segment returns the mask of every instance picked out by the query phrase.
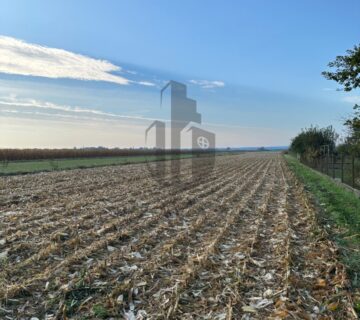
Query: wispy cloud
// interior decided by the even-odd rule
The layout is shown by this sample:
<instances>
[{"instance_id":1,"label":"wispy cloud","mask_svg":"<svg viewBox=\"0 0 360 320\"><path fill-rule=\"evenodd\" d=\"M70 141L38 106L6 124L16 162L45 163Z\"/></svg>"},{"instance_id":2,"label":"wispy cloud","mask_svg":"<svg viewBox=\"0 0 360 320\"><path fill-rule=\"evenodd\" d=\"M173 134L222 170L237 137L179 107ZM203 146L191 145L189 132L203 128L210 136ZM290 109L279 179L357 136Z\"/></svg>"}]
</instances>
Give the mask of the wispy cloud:
<instances>
[{"instance_id":1,"label":"wispy cloud","mask_svg":"<svg viewBox=\"0 0 360 320\"><path fill-rule=\"evenodd\" d=\"M47 112L46 115L51 115L54 117L60 116L77 118L82 117L85 119L90 119L87 117L92 116L94 120L108 119L139 120L151 121L156 119L139 116L123 115L106 112L94 109L75 106L62 105L40 100L19 98L14 95L10 95L12 96L0 98L0 111L8 113L21 114L41 114L38 110L43 110L40 112Z\"/></svg>"},{"instance_id":2,"label":"wispy cloud","mask_svg":"<svg viewBox=\"0 0 360 320\"><path fill-rule=\"evenodd\" d=\"M200 86L202 88L206 89L210 89L224 87L225 85L226 84L222 81L218 81L200 80L189 80L189 83Z\"/></svg>"},{"instance_id":3,"label":"wispy cloud","mask_svg":"<svg viewBox=\"0 0 360 320\"><path fill-rule=\"evenodd\" d=\"M155 84L151 82L145 81L140 81L136 83L146 86L155 86Z\"/></svg>"},{"instance_id":4,"label":"wispy cloud","mask_svg":"<svg viewBox=\"0 0 360 320\"><path fill-rule=\"evenodd\" d=\"M169 119L152 118L139 115L119 114L98 110L93 107L67 105L58 103L18 96L14 94L9 96L0 96L0 121L3 120L0 129L2 147L67 147L87 145L92 146L96 145L113 146L144 146L144 131L152 121L157 120L167 122L167 130L170 126ZM268 127L252 127L244 125L204 122L202 128L217 133L217 146L260 145L271 145L274 140L285 145L284 130ZM184 146L188 146L186 136L184 136ZM243 136L244 141L238 139Z\"/></svg>"},{"instance_id":5,"label":"wispy cloud","mask_svg":"<svg viewBox=\"0 0 360 320\"><path fill-rule=\"evenodd\" d=\"M152 86L152 83L145 81L134 81L112 73L123 71L121 67L113 64L108 61L96 59L61 49L51 48L30 43L10 37L0 36L0 73L28 76L34 76L52 78L65 78L81 80L105 81L115 83L121 85L126 85L130 83L136 83L147 86Z\"/></svg>"},{"instance_id":6,"label":"wispy cloud","mask_svg":"<svg viewBox=\"0 0 360 320\"><path fill-rule=\"evenodd\" d=\"M171 121L168 119L162 119L147 117L140 115L124 115L107 112L90 108L57 104L52 102L26 98L20 98L13 94L5 97L0 97L0 113L24 115L31 115L48 116L54 118L68 118L80 120L109 120L113 121L120 120L149 121L159 120L167 122ZM204 122L203 125L213 127L220 127L238 129L255 129L272 130L272 127L258 127L220 123Z\"/></svg>"},{"instance_id":7,"label":"wispy cloud","mask_svg":"<svg viewBox=\"0 0 360 320\"><path fill-rule=\"evenodd\" d=\"M343 101L354 104L360 104L360 96L347 96L343 98Z\"/></svg>"}]
</instances>

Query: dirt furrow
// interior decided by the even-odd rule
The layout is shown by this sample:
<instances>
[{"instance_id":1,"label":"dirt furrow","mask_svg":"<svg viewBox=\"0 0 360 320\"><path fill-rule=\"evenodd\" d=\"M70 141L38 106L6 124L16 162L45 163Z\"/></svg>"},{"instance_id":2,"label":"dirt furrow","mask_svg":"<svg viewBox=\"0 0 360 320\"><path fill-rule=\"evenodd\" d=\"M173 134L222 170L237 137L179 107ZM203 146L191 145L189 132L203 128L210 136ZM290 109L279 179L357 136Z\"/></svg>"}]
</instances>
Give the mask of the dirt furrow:
<instances>
[{"instance_id":1,"label":"dirt furrow","mask_svg":"<svg viewBox=\"0 0 360 320\"><path fill-rule=\"evenodd\" d=\"M286 181L293 187L289 189L289 200L286 205L289 215L289 228L290 232L289 251L290 255L289 264L289 276L286 285L286 295L277 301L276 306L272 316L282 319L288 318L299 319L358 319L353 307L348 288L349 284L344 265L339 262L339 256L337 248L317 221L317 215L303 187L283 163Z\"/></svg>"},{"instance_id":2,"label":"dirt furrow","mask_svg":"<svg viewBox=\"0 0 360 320\"><path fill-rule=\"evenodd\" d=\"M244 259L244 265L242 271L242 279L239 289L240 298L234 307L234 311L237 317L241 317L255 319L263 319L269 317L274 307L275 299L282 295L288 273L288 245L289 241L288 218L286 210L286 203L288 186L283 178L282 170L277 160L275 174L276 178L273 188L269 198L261 211L261 217L248 259Z\"/></svg>"},{"instance_id":3,"label":"dirt furrow","mask_svg":"<svg viewBox=\"0 0 360 320\"><path fill-rule=\"evenodd\" d=\"M101 278L107 278L109 285L115 281L115 285L118 280L119 275L110 271L113 270L123 270L121 273L126 275L127 266L131 264L135 260L141 260L140 264L144 261L151 260L153 253L166 250L171 250L171 246L173 246L190 232L194 232L203 228L205 223L215 223L219 219L211 209L212 206L218 206L220 201L225 201L228 197L223 198L227 192L231 189L231 186L226 186L228 187L218 191L201 204L200 203L190 207L180 214L179 219L173 224L164 226L160 225L158 232L154 232L142 235L139 241L132 242L130 247L110 255L107 260L108 262L106 268L101 263L96 265L94 269L90 269L88 273L93 279L89 282L101 283ZM255 176L256 172L250 171L243 175L239 175L239 188L244 188ZM66 290L73 289L72 284L76 284L76 280L66 285ZM204 210L205 214L199 217L197 215L198 210ZM184 222L190 226L185 228L185 232L183 226ZM122 243L122 250L125 246L125 243ZM187 215L189 219L184 219ZM186 230L191 226L191 230ZM137 255L133 255L134 251ZM142 257L140 259L138 255Z\"/></svg>"},{"instance_id":4,"label":"dirt furrow","mask_svg":"<svg viewBox=\"0 0 360 320\"><path fill-rule=\"evenodd\" d=\"M72 220L72 233L92 228L94 227L94 218L97 217L96 225L101 225L101 221L105 221L108 219L116 220L119 214L124 215L135 210L146 210L145 205L154 201L156 203L161 201L165 202L171 195L176 195L170 202L175 202L179 200L191 185L192 182L190 178L190 182L186 183L176 190L162 191L157 191L151 189L151 193L146 189L135 186L135 192L130 188L128 195L123 196L120 200L110 193L109 195L113 200L110 206L105 204L101 207L101 211L88 209L88 206L79 210L81 212L74 213L70 216L65 213L52 214L52 219L47 219L45 224L42 219L38 220L31 224L22 223L15 229L16 233L12 237L9 228L5 228L4 235L7 239L12 245L16 253L16 244L19 243L18 251L23 250L26 243L30 243L33 238L36 237L42 240L48 239L48 241L55 240L59 237L71 238L71 231L69 227L69 220ZM220 180L225 169L221 167L209 176L199 187L203 188L213 183L214 177ZM28 257L36 251L36 246L32 246L27 250ZM237 169L233 168L229 170L233 172ZM42 242L38 244L44 246ZM156 198L155 193L159 194ZM43 233L46 233L45 239ZM239 170L243 167L239 166ZM26 242L22 239L26 238ZM76 230L73 229L76 225ZM138 190L142 190L140 193ZM20 230L24 230L22 233ZM111 224L111 222L106 223Z\"/></svg>"},{"instance_id":5,"label":"dirt furrow","mask_svg":"<svg viewBox=\"0 0 360 320\"><path fill-rule=\"evenodd\" d=\"M50 320L71 319L99 319L105 317L116 319L205 319L209 320L252 319L356 319L351 300L345 268L339 261L339 252L317 220L318 216L304 188L295 178L280 155L273 153L251 153L239 156L218 157L210 174L207 159L198 159L199 169L196 181L191 176L191 159L179 160L183 165L176 178L170 175L170 165L161 187L149 174L147 164L50 173L17 177L0 178L0 182L8 188L0 191L0 279L0 318L12 320L37 318Z\"/></svg>"},{"instance_id":6,"label":"dirt furrow","mask_svg":"<svg viewBox=\"0 0 360 320\"><path fill-rule=\"evenodd\" d=\"M42 249L35 255L30 255L31 251L35 252L36 246L32 246L31 250L27 250L28 258L22 262L14 265L12 272L13 278L16 274L16 270L20 270L36 261L40 270L41 268L39 261L56 254L54 262L55 264L57 255L63 260L66 256L66 252L72 252L75 248L79 250L82 247L89 247L89 241L96 241L101 238L104 243L108 243L116 239L118 231L125 223L127 228L131 230L132 224L138 224L138 219L142 218L148 211L157 211L151 218L145 219L146 223L153 223L165 213L171 211L175 204L180 210L192 204L187 198L182 199L181 196L172 197L171 193L161 201L144 208L133 208L133 213L113 218L110 221L103 224L93 219L84 223L87 227L83 225L74 229L75 232L70 239L66 239L58 238L57 235L61 236L61 231L56 231L55 235L50 235L49 239L44 239L39 245ZM194 189L197 193L197 201L212 194L215 190L227 185L227 182L233 180L233 174L226 178L223 176L211 183L200 185L198 190ZM243 170L246 171L249 165L246 165ZM232 174L233 170L229 170L228 174ZM170 207L163 207L170 204ZM242 167L238 168L241 172ZM146 224L141 226L145 228ZM13 250L16 252L16 246ZM162 210L157 210L162 207ZM100 227L96 228L97 224ZM134 226L133 230L137 229Z\"/></svg>"},{"instance_id":7,"label":"dirt furrow","mask_svg":"<svg viewBox=\"0 0 360 320\"><path fill-rule=\"evenodd\" d=\"M0 181L4 187L0 191L0 204L3 209L12 210L22 207L26 208L27 205L36 206L39 208L46 208L63 201L69 196L76 194L81 195L85 193L92 193L99 189L111 189L114 185L118 185L121 190L126 190L126 188L143 180L146 179L150 186L156 187L157 183L149 174L148 168L143 164L134 164L132 165L97 168L34 174L22 176L0 177ZM182 159L177 161L181 162L181 175L189 174L191 170L191 159ZM235 159L245 159L248 157L242 156L231 156L227 157L231 162ZM216 157L216 163L224 163L228 160L223 157ZM162 178L166 181L170 176L170 171L166 163L166 175ZM32 215L24 210L23 215L28 216L32 219ZM207 166L206 161L203 162Z\"/></svg>"},{"instance_id":8,"label":"dirt furrow","mask_svg":"<svg viewBox=\"0 0 360 320\"><path fill-rule=\"evenodd\" d=\"M79 260L82 256L86 257L90 252L94 252L94 249L99 248L106 247L107 244L111 243L112 240L115 241L118 239L121 240L121 235L116 232L115 232L113 236L111 236L115 238L113 239L106 239L101 241L100 245L96 244L96 248L92 247L86 248L88 249L84 251L80 254L82 255L76 254L73 255L73 259L63 261L58 264L58 269L67 265L69 265L73 263L76 263L76 260ZM145 224L136 225L133 229L129 228L131 232L135 232L137 230L142 230L146 223L147 224L148 224L147 220ZM51 271L51 269L48 270Z\"/></svg>"},{"instance_id":9,"label":"dirt furrow","mask_svg":"<svg viewBox=\"0 0 360 320\"><path fill-rule=\"evenodd\" d=\"M259 225L261 211L266 207L272 193L275 176L275 166L272 166L264 182L264 188L256 193L247 206L240 211L227 233L217 245L209 256L207 264L198 272L196 276L183 290L179 297L178 306L173 318L178 319L211 319L224 317L238 319L239 310L235 310L242 299L239 295L239 287L242 282L243 262L249 255L253 241Z\"/></svg>"},{"instance_id":10,"label":"dirt furrow","mask_svg":"<svg viewBox=\"0 0 360 320\"><path fill-rule=\"evenodd\" d=\"M152 317L159 318L169 316L175 311L178 299L178 294L181 290L181 286L186 284L206 262L208 255L213 251L214 247L232 224L237 214L263 185L264 178L270 165L270 162L265 169L257 171L258 177L254 182L245 189L237 193L237 202L234 196L230 201L226 201L226 205L220 211L221 215L216 220L220 220L215 227L210 223L197 232L188 234L181 241L171 245L170 250L158 250L163 253L159 256L156 256L141 267L139 272L135 271L132 278L136 278L128 284L123 283L117 288L113 289L112 296L114 297L121 293L125 293L127 289L132 290L136 289L137 282L142 281L146 281L147 285L143 288L144 292L137 297L144 303L138 306L143 307ZM126 307L131 307L131 302L126 299ZM235 207L229 208L233 203L234 200L236 204Z\"/></svg>"},{"instance_id":11,"label":"dirt furrow","mask_svg":"<svg viewBox=\"0 0 360 320\"><path fill-rule=\"evenodd\" d=\"M89 208L90 204L95 204L100 201L106 204L106 200L113 202L113 195L120 196L124 199L130 195L128 194L136 190L140 196L144 189L147 190L153 188L154 193L158 192L160 193L154 180L150 178L148 173L143 172L137 181L133 181L130 185L126 185L121 179L116 180L112 179L108 182L97 181L96 188L87 186L87 181L83 181L83 190L78 192L67 187L69 191L64 193L60 185L56 193L48 192L52 195L50 204L48 197L43 201L38 201L30 203L23 207L17 204L17 210L23 210L20 221L23 228L28 227L31 222L36 221L37 223L41 222L41 217L49 222L56 219L59 215L76 210L77 212L79 208ZM191 181L191 168L188 164L179 174L179 176L187 176ZM62 203L66 206L50 213L48 209L52 207L52 202L58 203ZM12 221L12 214L6 220L7 216L0 217L0 218L4 223ZM164 180L169 179L169 175L167 175ZM34 215L33 210L37 210ZM9 232L12 230L8 228Z\"/></svg>"}]
</instances>

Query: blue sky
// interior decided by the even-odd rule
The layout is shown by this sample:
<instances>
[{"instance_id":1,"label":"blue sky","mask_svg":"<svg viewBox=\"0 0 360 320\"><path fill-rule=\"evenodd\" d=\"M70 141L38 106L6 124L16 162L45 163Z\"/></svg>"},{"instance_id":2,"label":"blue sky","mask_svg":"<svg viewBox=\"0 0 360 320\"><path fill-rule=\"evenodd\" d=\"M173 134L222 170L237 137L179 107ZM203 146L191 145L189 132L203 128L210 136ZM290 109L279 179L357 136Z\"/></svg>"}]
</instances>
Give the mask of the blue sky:
<instances>
[{"instance_id":1,"label":"blue sky","mask_svg":"<svg viewBox=\"0 0 360 320\"><path fill-rule=\"evenodd\" d=\"M350 113L353 104L360 101L360 92L347 93L335 91L337 85L324 79L321 75L328 62L360 42L360 1L279 1L111 1L32 1L2 0L0 15L0 135L0 147L64 147L88 145L123 146L140 146L144 144L144 128L155 118L168 118L167 108L159 109L159 90L170 78L188 84L189 96L198 101L198 111L202 113L204 126L217 133L218 146L286 145L299 130L312 124L333 125L342 133L342 120Z\"/></svg>"}]
</instances>

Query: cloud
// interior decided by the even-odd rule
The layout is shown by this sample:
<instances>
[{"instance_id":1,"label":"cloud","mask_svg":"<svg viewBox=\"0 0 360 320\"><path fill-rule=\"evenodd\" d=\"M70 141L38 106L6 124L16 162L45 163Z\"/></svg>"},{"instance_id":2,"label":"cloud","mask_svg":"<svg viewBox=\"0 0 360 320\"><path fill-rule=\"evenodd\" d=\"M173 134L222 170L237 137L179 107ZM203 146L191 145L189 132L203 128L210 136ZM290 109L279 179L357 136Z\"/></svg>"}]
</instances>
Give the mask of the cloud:
<instances>
[{"instance_id":1,"label":"cloud","mask_svg":"<svg viewBox=\"0 0 360 320\"><path fill-rule=\"evenodd\" d=\"M343 101L353 104L360 104L360 96L347 96L343 98Z\"/></svg>"},{"instance_id":2,"label":"cloud","mask_svg":"<svg viewBox=\"0 0 360 320\"><path fill-rule=\"evenodd\" d=\"M155 84L151 82L145 81L140 81L136 83L146 86L155 86Z\"/></svg>"},{"instance_id":3,"label":"cloud","mask_svg":"<svg viewBox=\"0 0 360 320\"><path fill-rule=\"evenodd\" d=\"M108 119L117 120L119 119L128 120L152 121L156 119L139 116L125 115L115 114L94 109L75 106L62 105L49 102L32 99L19 98L14 95L7 97L0 98L0 111L8 113L21 114L46 115L52 116L55 118L59 116L67 117L71 117L75 119L81 119L101 120Z\"/></svg>"},{"instance_id":4,"label":"cloud","mask_svg":"<svg viewBox=\"0 0 360 320\"><path fill-rule=\"evenodd\" d=\"M0 147L24 148L29 147L69 147L86 145L91 146L97 145L126 147L131 146L144 146L144 131L153 120L160 120L166 122L169 130L169 119L156 119L139 115L122 115L95 109L91 107L85 107L73 106L14 95L0 97L0 132L1 140ZM275 141L286 146L286 142L292 136L280 128L262 127L252 127L233 124L204 122L202 128L216 133L217 147L238 146L251 146L272 145ZM187 143L186 137L183 142ZM189 146L184 143L184 147Z\"/></svg>"},{"instance_id":5,"label":"cloud","mask_svg":"<svg viewBox=\"0 0 360 320\"><path fill-rule=\"evenodd\" d=\"M170 119L163 119L146 117L139 115L124 115L107 112L90 108L57 104L56 103L26 98L19 98L15 94L5 97L0 97L0 117L3 116L19 119L20 122L26 120L46 120L46 122L73 124L78 126L78 130L86 130L83 128L94 124L98 125L109 124L108 131L116 125L126 126L128 128L134 127L141 128L143 134L150 122L157 120L163 121L170 124ZM257 127L220 123L203 122L204 129L209 130L216 133L219 146L236 145L236 137L245 136L251 132L256 132L255 136L259 137L259 135L267 141L264 137L274 136L275 135L280 137L281 135L276 128L266 127ZM266 143L261 143L258 140L249 138L249 145L266 145ZM128 129L121 133L123 137L128 135ZM136 145L143 146L143 141L138 141ZM69 140L65 142L70 144L75 142ZM92 136L90 131L87 135ZM10 141L12 136L9 132ZM102 144L108 143L103 140ZM231 137L228 141L227 137Z\"/></svg>"},{"instance_id":6,"label":"cloud","mask_svg":"<svg viewBox=\"0 0 360 320\"><path fill-rule=\"evenodd\" d=\"M224 87L225 85L225 83L221 81L217 81L201 80L189 80L190 83L196 85L200 86L201 88L208 89Z\"/></svg>"},{"instance_id":7,"label":"cloud","mask_svg":"<svg viewBox=\"0 0 360 320\"><path fill-rule=\"evenodd\" d=\"M111 82L121 85L126 85L133 81L118 75L111 74L112 72L121 71L121 67L115 65L105 60L94 59L83 55L60 49L52 48L29 43L10 37L0 36L0 72L3 73L28 76L35 76L51 78L67 78L81 80L90 80Z\"/></svg>"}]
</instances>

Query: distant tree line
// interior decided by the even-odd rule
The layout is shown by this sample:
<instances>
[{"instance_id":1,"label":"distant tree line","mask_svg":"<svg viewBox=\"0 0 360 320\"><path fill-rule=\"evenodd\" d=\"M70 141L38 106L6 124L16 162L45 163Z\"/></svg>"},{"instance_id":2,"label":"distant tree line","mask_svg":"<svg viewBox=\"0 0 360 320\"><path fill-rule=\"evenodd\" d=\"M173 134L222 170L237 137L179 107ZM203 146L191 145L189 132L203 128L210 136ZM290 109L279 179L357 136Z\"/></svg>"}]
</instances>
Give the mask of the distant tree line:
<instances>
[{"instance_id":1,"label":"distant tree line","mask_svg":"<svg viewBox=\"0 0 360 320\"><path fill-rule=\"evenodd\" d=\"M77 149L72 149L0 149L0 161L4 162L9 161L32 160L43 160L75 158L109 157L124 156L140 156L153 155L176 154L185 154L191 152L191 150L165 150L141 148L137 149L127 149L113 148L109 149L105 148L91 148ZM196 153L203 153L212 152L215 150L196 150Z\"/></svg>"}]
</instances>

